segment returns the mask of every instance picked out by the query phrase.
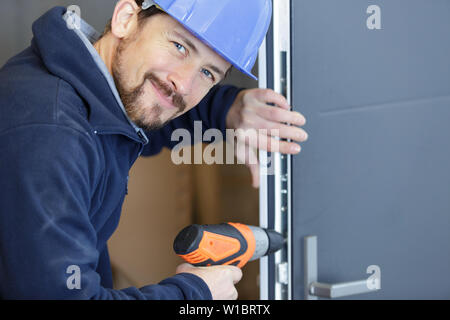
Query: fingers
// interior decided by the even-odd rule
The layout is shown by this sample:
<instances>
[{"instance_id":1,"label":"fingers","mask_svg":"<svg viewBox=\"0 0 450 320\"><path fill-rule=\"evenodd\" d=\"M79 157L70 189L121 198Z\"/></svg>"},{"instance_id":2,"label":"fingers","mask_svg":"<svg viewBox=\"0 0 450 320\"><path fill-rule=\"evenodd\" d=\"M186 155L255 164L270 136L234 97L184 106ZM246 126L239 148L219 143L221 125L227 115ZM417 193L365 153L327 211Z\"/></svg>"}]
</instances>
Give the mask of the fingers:
<instances>
[{"instance_id":1,"label":"fingers","mask_svg":"<svg viewBox=\"0 0 450 320\"><path fill-rule=\"evenodd\" d=\"M257 112L259 116L265 119L273 122L277 122L286 123L298 126L304 126L306 123L306 118L301 114L297 112L271 106L266 105L262 105L258 107Z\"/></svg>"},{"instance_id":2,"label":"fingers","mask_svg":"<svg viewBox=\"0 0 450 320\"><path fill-rule=\"evenodd\" d=\"M225 267L230 268L231 275L233 280L233 284L237 284L242 278L243 274L241 269L237 267L233 266L227 266Z\"/></svg>"},{"instance_id":3,"label":"fingers","mask_svg":"<svg viewBox=\"0 0 450 320\"><path fill-rule=\"evenodd\" d=\"M238 295L235 285L242 279L242 270L235 266L226 265L202 267L195 267L189 264L185 263L178 266L175 273L191 273L203 279L210 290L214 300L233 300L237 299Z\"/></svg>"},{"instance_id":4,"label":"fingers","mask_svg":"<svg viewBox=\"0 0 450 320\"><path fill-rule=\"evenodd\" d=\"M230 273L233 285L231 286L229 296L228 298L231 300L237 300L238 296L238 292L235 286L242 278L243 274L241 269L235 266L221 266L225 268L226 268L229 273Z\"/></svg>"},{"instance_id":5,"label":"fingers","mask_svg":"<svg viewBox=\"0 0 450 320\"><path fill-rule=\"evenodd\" d=\"M295 125L302 126L306 124L306 119L300 112L291 111L292 107L284 96L270 89L259 89L255 92L258 103L261 105L257 108L261 109L263 117L264 117L268 120L279 122L284 122ZM269 105L272 104L278 106L279 108L274 107Z\"/></svg>"},{"instance_id":6,"label":"fingers","mask_svg":"<svg viewBox=\"0 0 450 320\"><path fill-rule=\"evenodd\" d=\"M268 152L280 153L285 154L290 154L294 155L300 153L301 151L301 146L295 143L286 141L282 141L274 138L273 137L269 137L268 139L268 143L261 143L259 148Z\"/></svg>"},{"instance_id":7,"label":"fingers","mask_svg":"<svg viewBox=\"0 0 450 320\"><path fill-rule=\"evenodd\" d=\"M180 265L176 268L176 274L187 272L191 270L192 270L193 266L187 263L184 263Z\"/></svg>"},{"instance_id":8,"label":"fingers","mask_svg":"<svg viewBox=\"0 0 450 320\"><path fill-rule=\"evenodd\" d=\"M259 183L260 185L259 178L260 180L259 166L259 162L255 164L249 164L247 165L250 170L252 179L252 187L256 189L259 188Z\"/></svg>"},{"instance_id":9,"label":"fingers","mask_svg":"<svg viewBox=\"0 0 450 320\"><path fill-rule=\"evenodd\" d=\"M284 139L288 139L299 142L304 142L308 140L308 135L306 131L300 128L292 126L290 126L282 124L271 123L271 124L266 125L266 127L270 127L270 129L268 133L272 136L277 137Z\"/></svg>"},{"instance_id":10,"label":"fingers","mask_svg":"<svg viewBox=\"0 0 450 320\"><path fill-rule=\"evenodd\" d=\"M265 104L274 104L286 110L290 110L291 108L286 98L282 95L270 89L260 89L258 93L258 100L264 103Z\"/></svg>"},{"instance_id":11,"label":"fingers","mask_svg":"<svg viewBox=\"0 0 450 320\"><path fill-rule=\"evenodd\" d=\"M240 145L236 148L240 150L239 152L243 153L249 151L246 149L251 148L249 149L255 148L269 152L273 152L275 153L279 152L283 154L298 154L301 150L301 146L296 143L287 141L283 141L276 138L276 136L269 136L267 131L263 132L257 132L256 138L248 139L242 139L238 144ZM256 161L252 162L246 162L249 166L249 164L253 165L256 164ZM274 131L271 133L275 135Z\"/></svg>"},{"instance_id":12,"label":"fingers","mask_svg":"<svg viewBox=\"0 0 450 320\"><path fill-rule=\"evenodd\" d=\"M253 147L271 152L280 152L286 154L296 154L300 152L301 148L296 142L300 143L308 140L309 136L305 130L296 126L288 125L281 122L288 120L290 112L279 108L265 106L262 108L269 108L269 112L272 114L272 118L280 120L279 122L275 121L270 121L262 117L255 118L254 126L257 127L256 133L250 134L249 129L248 129L237 139ZM296 113L299 118L290 122L294 122L298 124L304 124L306 121L302 115ZM292 140L290 141L283 141L278 139ZM257 139L253 138L257 136Z\"/></svg>"},{"instance_id":13,"label":"fingers","mask_svg":"<svg viewBox=\"0 0 450 320\"><path fill-rule=\"evenodd\" d=\"M237 300L238 298L238 292L236 288L235 287L232 293L231 300Z\"/></svg>"},{"instance_id":14,"label":"fingers","mask_svg":"<svg viewBox=\"0 0 450 320\"><path fill-rule=\"evenodd\" d=\"M252 147L271 152L279 152L285 154L298 154L301 150L301 146L296 143L305 142L309 138L307 133L304 129L300 128L306 124L306 119L300 112L291 111L291 107L285 97L270 89L256 89L249 92L244 101L245 106L241 123L240 129L259 131L255 134L248 134L249 138L244 134L237 137L239 141L244 143ZM247 141L253 139L253 136L258 136L257 140ZM273 104L277 106L271 106L267 104Z\"/></svg>"}]
</instances>

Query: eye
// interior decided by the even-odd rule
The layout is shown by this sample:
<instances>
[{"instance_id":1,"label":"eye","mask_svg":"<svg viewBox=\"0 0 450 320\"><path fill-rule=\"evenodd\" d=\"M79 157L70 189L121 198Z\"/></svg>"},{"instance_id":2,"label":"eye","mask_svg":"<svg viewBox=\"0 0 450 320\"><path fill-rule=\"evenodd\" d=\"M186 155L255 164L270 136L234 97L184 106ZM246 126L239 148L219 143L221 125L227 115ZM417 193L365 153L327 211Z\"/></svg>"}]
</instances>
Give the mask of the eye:
<instances>
[{"instance_id":1,"label":"eye","mask_svg":"<svg viewBox=\"0 0 450 320\"><path fill-rule=\"evenodd\" d=\"M202 69L202 73L207 77L211 79L213 81L215 81L214 75L208 70L206 69Z\"/></svg>"},{"instance_id":2,"label":"eye","mask_svg":"<svg viewBox=\"0 0 450 320\"><path fill-rule=\"evenodd\" d=\"M182 45L176 42L173 42L177 50L184 55L186 55L187 51L185 47Z\"/></svg>"}]
</instances>

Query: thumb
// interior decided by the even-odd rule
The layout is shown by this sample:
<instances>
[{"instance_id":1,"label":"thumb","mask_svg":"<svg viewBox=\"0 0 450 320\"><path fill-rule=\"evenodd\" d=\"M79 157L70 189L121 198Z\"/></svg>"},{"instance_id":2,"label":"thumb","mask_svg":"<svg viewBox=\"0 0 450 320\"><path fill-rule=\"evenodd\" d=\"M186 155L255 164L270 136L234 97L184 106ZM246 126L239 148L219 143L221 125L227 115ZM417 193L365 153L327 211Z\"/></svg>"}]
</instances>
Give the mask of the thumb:
<instances>
[{"instance_id":1,"label":"thumb","mask_svg":"<svg viewBox=\"0 0 450 320\"><path fill-rule=\"evenodd\" d=\"M243 273L242 271L239 267L233 266L227 266L227 267L231 268L233 281L233 284L237 284L242 278L243 277Z\"/></svg>"}]
</instances>

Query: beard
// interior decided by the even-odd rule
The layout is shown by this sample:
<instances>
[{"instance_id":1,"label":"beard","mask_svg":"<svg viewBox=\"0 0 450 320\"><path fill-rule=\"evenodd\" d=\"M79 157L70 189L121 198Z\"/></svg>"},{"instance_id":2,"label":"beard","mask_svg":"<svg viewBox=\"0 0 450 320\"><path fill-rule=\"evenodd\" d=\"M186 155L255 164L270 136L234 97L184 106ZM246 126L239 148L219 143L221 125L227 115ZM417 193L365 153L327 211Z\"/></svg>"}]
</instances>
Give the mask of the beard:
<instances>
[{"instance_id":1,"label":"beard","mask_svg":"<svg viewBox=\"0 0 450 320\"><path fill-rule=\"evenodd\" d=\"M142 129L148 131L157 130L163 127L175 118L184 112L186 108L186 104L182 96L175 92L152 72L147 72L144 76L141 84L128 90L124 84L128 81L123 66L124 52L131 41L122 40L118 47L112 66L112 75L118 92L127 114L131 121ZM144 105L143 97L145 92L144 87L146 80L150 82L165 96L172 99L173 104L177 110L175 114L168 119L165 120L161 117L165 108L156 103L150 107Z\"/></svg>"}]
</instances>

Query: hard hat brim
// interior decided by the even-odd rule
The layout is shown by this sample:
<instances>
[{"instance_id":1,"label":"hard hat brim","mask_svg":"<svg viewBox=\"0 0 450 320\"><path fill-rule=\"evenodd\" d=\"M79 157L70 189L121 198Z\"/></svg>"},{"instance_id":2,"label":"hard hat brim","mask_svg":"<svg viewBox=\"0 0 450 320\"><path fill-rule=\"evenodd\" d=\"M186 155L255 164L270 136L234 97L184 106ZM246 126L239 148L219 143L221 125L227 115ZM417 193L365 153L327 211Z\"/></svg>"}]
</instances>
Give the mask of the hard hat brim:
<instances>
[{"instance_id":1,"label":"hard hat brim","mask_svg":"<svg viewBox=\"0 0 450 320\"><path fill-rule=\"evenodd\" d=\"M194 36L202 42L204 43L211 49L218 54L223 58L230 63L238 70L244 74L250 77L254 80L258 80L258 78L250 72L240 67L238 62L233 60L233 59L228 56L223 52L217 48L214 43L212 43L198 33L194 30L193 30L182 21L176 17L168 13L165 8L164 8L159 5L157 6L160 8L172 18L176 20L179 23Z\"/></svg>"}]
</instances>

